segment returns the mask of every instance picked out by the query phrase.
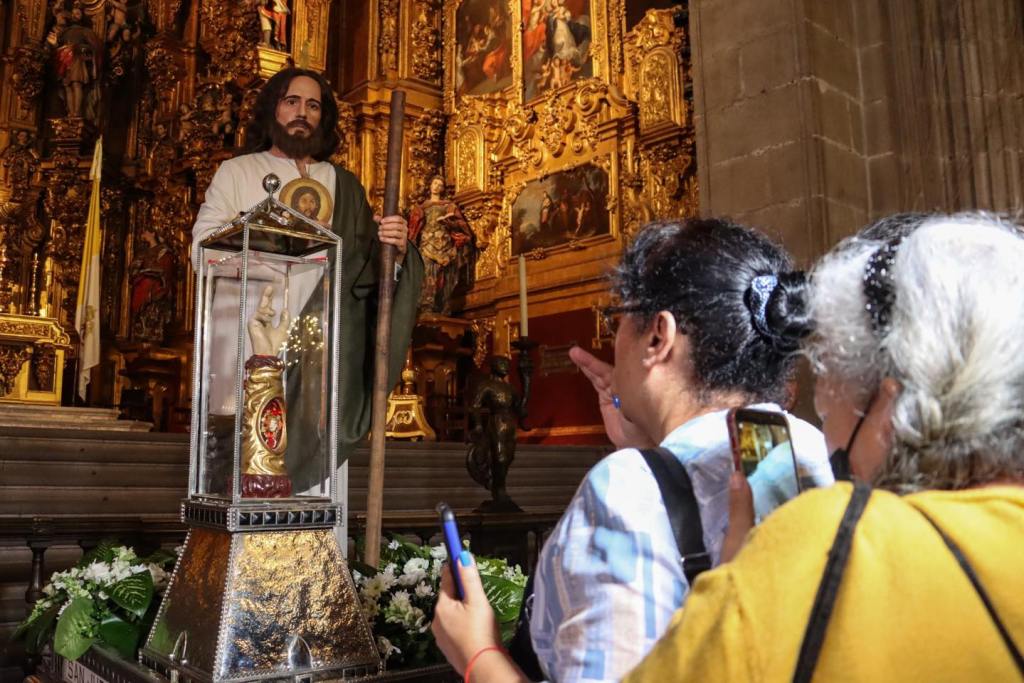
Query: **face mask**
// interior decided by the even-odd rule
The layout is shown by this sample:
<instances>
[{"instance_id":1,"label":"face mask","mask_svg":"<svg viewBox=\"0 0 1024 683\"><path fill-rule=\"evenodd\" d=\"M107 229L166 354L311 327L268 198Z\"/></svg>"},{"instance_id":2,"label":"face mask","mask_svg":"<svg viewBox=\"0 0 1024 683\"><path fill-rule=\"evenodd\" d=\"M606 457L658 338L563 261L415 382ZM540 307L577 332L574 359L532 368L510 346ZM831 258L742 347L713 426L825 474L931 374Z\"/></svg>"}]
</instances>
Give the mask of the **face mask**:
<instances>
[{"instance_id":1,"label":"face mask","mask_svg":"<svg viewBox=\"0 0 1024 683\"><path fill-rule=\"evenodd\" d=\"M829 461L836 481L847 481L851 480L850 458L849 454L852 449L856 437L867 414L860 417L851 435L845 448L841 447L834 450L830 456Z\"/></svg>"}]
</instances>

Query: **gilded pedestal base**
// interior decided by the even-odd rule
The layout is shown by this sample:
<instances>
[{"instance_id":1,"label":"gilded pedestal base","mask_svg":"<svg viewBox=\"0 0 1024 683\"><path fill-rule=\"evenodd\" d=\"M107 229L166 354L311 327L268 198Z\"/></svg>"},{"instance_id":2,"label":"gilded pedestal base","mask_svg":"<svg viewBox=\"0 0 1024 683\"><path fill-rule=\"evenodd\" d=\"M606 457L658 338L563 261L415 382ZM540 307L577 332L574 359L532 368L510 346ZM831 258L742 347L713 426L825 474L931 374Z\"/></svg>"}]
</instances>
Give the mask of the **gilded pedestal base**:
<instances>
[{"instance_id":1,"label":"gilded pedestal base","mask_svg":"<svg viewBox=\"0 0 1024 683\"><path fill-rule=\"evenodd\" d=\"M213 683L229 681L347 679L379 673L380 663L371 632L363 617L348 568L330 528L235 533L195 526L191 530L142 654L142 662L168 676L175 670L182 678Z\"/></svg>"}]
</instances>

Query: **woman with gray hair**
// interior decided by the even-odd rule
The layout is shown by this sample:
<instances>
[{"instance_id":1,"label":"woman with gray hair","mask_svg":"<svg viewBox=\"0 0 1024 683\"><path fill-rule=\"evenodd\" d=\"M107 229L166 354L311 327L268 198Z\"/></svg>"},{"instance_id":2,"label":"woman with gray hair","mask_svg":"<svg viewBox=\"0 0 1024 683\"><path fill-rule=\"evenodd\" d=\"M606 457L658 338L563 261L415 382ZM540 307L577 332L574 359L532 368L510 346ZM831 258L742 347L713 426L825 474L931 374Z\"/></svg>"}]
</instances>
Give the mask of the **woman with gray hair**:
<instances>
[{"instance_id":1,"label":"woman with gray hair","mask_svg":"<svg viewBox=\"0 0 1024 683\"><path fill-rule=\"evenodd\" d=\"M837 471L847 462L855 482L813 491L785 505L749 535L743 550L729 563L703 575L664 638L626 681L666 681L683 675L693 680L851 680L992 681L1024 678L1024 428L1024 241L1014 225L978 213L953 216L900 216L884 220L839 245L817 266L807 292L816 330L809 349L817 370L816 404ZM753 511L748 488L738 472L731 483L730 535L736 540L750 528Z\"/></svg>"}]
</instances>

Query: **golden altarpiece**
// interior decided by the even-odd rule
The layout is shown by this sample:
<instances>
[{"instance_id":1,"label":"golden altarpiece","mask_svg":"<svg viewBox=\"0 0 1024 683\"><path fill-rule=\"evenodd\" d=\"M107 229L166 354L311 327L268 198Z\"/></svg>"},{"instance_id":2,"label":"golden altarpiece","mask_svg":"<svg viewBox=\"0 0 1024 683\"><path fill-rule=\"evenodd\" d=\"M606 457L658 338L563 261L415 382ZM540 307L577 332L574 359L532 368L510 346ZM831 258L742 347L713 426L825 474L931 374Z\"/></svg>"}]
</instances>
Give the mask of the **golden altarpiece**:
<instances>
[{"instance_id":1,"label":"golden altarpiece","mask_svg":"<svg viewBox=\"0 0 1024 683\"><path fill-rule=\"evenodd\" d=\"M359 175L374 206L382 203L389 96L396 87L408 92L402 203L407 212L447 202L463 227L467 252L451 302L423 312L404 392L459 401L458 364L481 366L488 352L508 353L519 326L517 259L526 256L532 336L541 344L534 395L543 395L542 383L574 381L561 356L571 341L601 353L610 346L595 310L608 300L605 276L624 244L646 220L694 214L697 198L685 5L619 0L13 0L0 5L3 54L0 99L0 400L61 400L61 370L75 363L74 311L89 193L87 177L95 138L104 136L101 330L103 363L93 372L88 404L130 406L137 400L160 429L186 431L190 412L194 274L188 257L193 219L217 164L243 149L256 93L266 78L289 63L324 71L342 102L338 126L342 144L333 160ZM537 435L570 438L597 431L598 416L563 416L542 401L534 409L550 413Z\"/></svg>"}]
</instances>

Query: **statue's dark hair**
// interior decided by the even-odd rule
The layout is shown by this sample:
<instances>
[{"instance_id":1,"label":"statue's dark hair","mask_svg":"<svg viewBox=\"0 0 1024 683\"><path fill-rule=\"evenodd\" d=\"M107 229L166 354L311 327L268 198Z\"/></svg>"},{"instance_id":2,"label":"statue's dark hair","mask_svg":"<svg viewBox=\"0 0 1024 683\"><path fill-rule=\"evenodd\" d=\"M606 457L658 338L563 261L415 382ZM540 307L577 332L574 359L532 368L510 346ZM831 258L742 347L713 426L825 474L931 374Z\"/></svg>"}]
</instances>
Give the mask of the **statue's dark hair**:
<instances>
[{"instance_id":1,"label":"statue's dark hair","mask_svg":"<svg viewBox=\"0 0 1024 683\"><path fill-rule=\"evenodd\" d=\"M272 146L272 130L278 103L286 94L292 80L297 77L304 76L311 78L319 84L321 92L321 116L319 127L322 131L323 145L312 157L318 161L326 161L333 155L339 145L339 138L337 132L338 108L332 88L324 76L314 70L293 67L283 69L270 78L260 91L254 109L254 116L251 124L247 152L256 152L269 150Z\"/></svg>"},{"instance_id":2,"label":"statue's dark hair","mask_svg":"<svg viewBox=\"0 0 1024 683\"><path fill-rule=\"evenodd\" d=\"M647 225L626 249L613 279L613 290L646 327L659 311L670 311L682 333L689 337L695 389L704 400L717 393L743 393L750 401L784 401L799 341L811 331L811 322L806 312L806 280L803 273L794 271L788 254L764 235L722 219L691 219L683 221L660 221ZM774 284L760 308L751 302L751 283L757 276L774 276Z\"/></svg>"}]
</instances>

